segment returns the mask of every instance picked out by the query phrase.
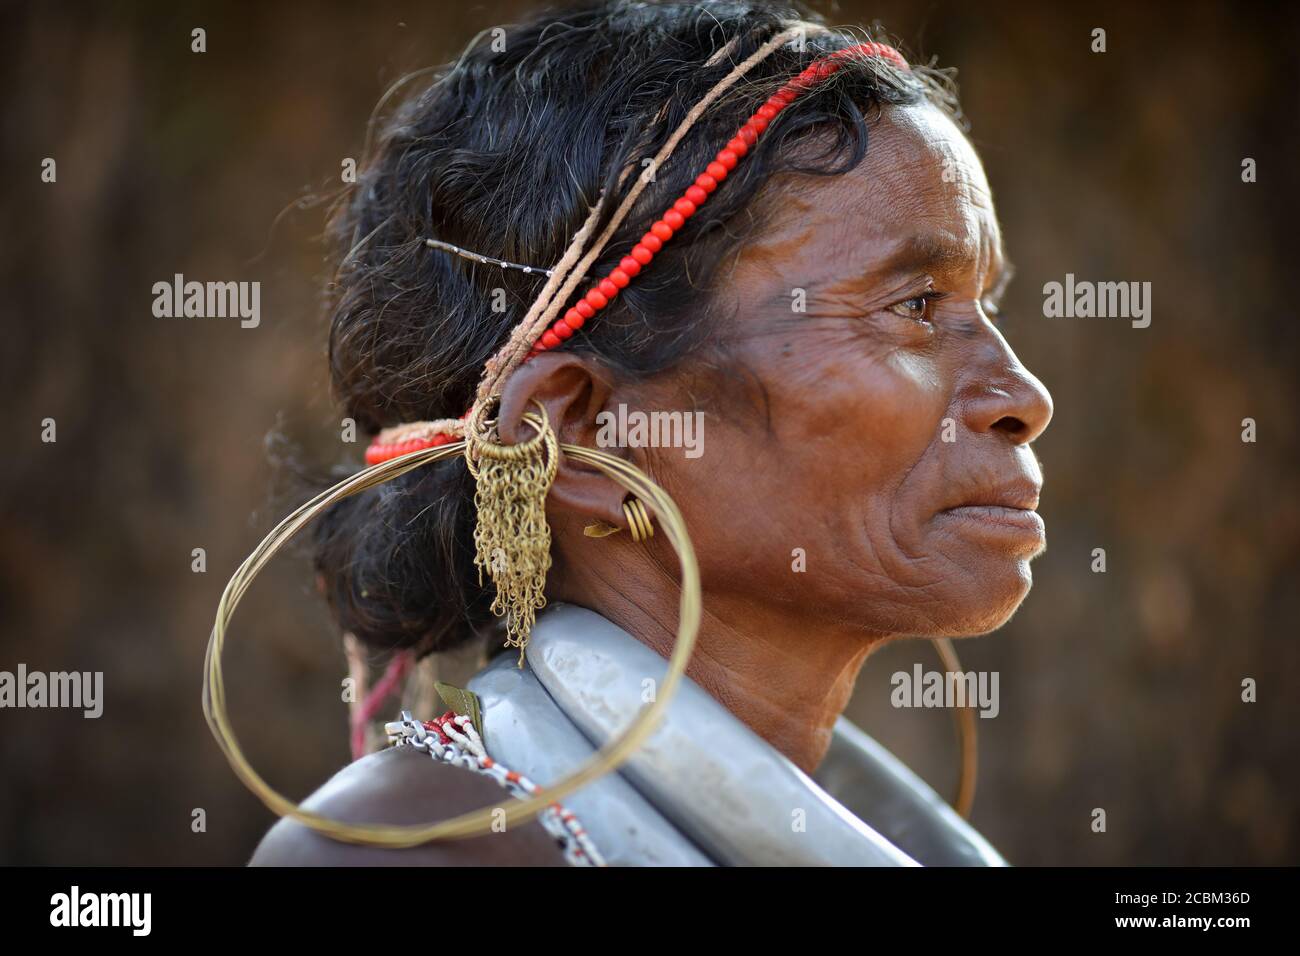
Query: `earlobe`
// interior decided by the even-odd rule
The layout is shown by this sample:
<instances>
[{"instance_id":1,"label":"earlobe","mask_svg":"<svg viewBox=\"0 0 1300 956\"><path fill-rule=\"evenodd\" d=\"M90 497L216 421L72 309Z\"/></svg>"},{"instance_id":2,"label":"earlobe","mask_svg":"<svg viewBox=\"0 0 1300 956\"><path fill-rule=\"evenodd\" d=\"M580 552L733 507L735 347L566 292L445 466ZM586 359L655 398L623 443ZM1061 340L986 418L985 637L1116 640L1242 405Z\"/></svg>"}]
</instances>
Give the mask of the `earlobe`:
<instances>
[{"instance_id":1,"label":"earlobe","mask_svg":"<svg viewBox=\"0 0 1300 956\"><path fill-rule=\"evenodd\" d=\"M550 352L536 357L519 368L508 380L502 396L497 418L498 433L503 444L514 444L533 437L533 428L523 418L539 402L546 408L547 416L559 442L594 447L598 431L597 415L609 405L613 389L607 377L581 356L570 353ZM559 467L547 501L547 513L571 515L581 526L598 522L620 528L626 527L627 520L623 509L624 489L601 473L572 461L561 453ZM624 453L619 449L607 449L616 454Z\"/></svg>"}]
</instances>

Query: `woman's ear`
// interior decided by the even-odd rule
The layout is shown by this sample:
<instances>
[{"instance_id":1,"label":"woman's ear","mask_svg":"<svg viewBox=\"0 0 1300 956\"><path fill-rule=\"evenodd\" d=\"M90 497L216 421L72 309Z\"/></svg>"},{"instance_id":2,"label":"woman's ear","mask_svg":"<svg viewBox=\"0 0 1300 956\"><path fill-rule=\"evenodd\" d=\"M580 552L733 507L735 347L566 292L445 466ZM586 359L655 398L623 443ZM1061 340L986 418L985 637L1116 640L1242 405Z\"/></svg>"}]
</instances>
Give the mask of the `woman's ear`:
<instances>
[{"instance_id":1,"label":"woman's ear","mask_svg":"<svg viewBox=\"0 0 1300 956\"><path fill-rule=\"evenodd\" d=\"M547 352L523 364L508 377L499 408L497 422L498 435L504 444L516 444L533 438L536 432L523 419L524 414L537 413L536 401L545 407L549 422L559 442L594 447L600 427L596 417L608 407L613 390L608 378L587 359L571 353ZM622 505L626 491L602 473L569 459L561 452L558 470L548 500L548 511L567 512L587 524L599 521L620 528L627 527ZM624 449L608 448L612 454L626 454Z\"/></svg>"}]
</instances>

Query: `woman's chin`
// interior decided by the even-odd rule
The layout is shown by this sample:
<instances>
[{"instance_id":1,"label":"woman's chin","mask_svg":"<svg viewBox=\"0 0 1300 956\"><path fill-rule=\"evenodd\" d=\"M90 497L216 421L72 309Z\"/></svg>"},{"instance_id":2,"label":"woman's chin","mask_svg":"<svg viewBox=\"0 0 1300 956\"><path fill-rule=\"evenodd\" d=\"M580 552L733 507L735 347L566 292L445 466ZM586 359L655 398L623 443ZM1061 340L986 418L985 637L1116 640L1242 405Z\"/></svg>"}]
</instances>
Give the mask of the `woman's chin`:
<instances>
[{"instance_id":1,"label":"woman's chin","mask_svg":"<svg viewBox=\"0 0 1300 956\"><path fill-rule=\"evenodd\" d=\"M932 637L967 637L987 634L1001 627L1013 616L1032 588L1032 575L1029 559L1010 559L1003 557L996 560L981 560L972 566L950 565L941 581L924 589L921 595L924 600L895 614L890 630L898 634Z\"/></svg>"},{"instance_id":2,"label":"woman's chin","mask_svg":"<svg viewBox=\"0 0 1300 956\"><path fill-rule=\"evenodd\" d=\"M969 575L969 585L948 604L949 619L942 622L942 631L933 636L965 637L986 634L996 630L1008 622L1029 593L1032 585L1032 574L1029 558L1003 559L983 564Z\"/></svg>"},{"instance_id":3,"label":"woman's chin","mask_svg":"<svg viewBox=\"0 0 1300 956\"><path fill-rule=\"evenodd\" d=\"M1004 558L996 562L985 561L972 568L951 567L940 584L917 591L918 600L913 602L907 599L878 602L863 602L861 595L869 590L868 585L856 591L848 604L843 603L844 594L837 595L841 600L827 599L819 604L824 608L839 608L830 618L839 622L856 621L865 632L893 637L910 636L939 637L971 637L991 633L1007 623L1028 595L1033 582L1029 559L1008 560ZM796 603L809 601L807 594L791 598Z\"/></svg>"}]
</instances>

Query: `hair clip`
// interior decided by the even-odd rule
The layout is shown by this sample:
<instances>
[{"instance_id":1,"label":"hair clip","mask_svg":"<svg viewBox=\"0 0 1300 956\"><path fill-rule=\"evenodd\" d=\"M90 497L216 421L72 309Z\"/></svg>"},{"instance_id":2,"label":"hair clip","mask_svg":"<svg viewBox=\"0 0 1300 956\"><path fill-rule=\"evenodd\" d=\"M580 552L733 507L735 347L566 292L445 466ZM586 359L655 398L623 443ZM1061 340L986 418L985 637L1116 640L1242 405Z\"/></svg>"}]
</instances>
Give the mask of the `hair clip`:
<instances>
[{"instance_id":1,"label":"hair clip","mask_svg":"<svg viewBox=\"0 0 1300 956\"><path fill-rule=\"evenodd\" d=\"M518 264L473 252L443 241L429 238L425 240L425 245L431 248L452 253L460 257L482 264L491 264L499 267L518 270L526 274L540 274L550 278L554 270Z\"/></svg>"}]
</instances>

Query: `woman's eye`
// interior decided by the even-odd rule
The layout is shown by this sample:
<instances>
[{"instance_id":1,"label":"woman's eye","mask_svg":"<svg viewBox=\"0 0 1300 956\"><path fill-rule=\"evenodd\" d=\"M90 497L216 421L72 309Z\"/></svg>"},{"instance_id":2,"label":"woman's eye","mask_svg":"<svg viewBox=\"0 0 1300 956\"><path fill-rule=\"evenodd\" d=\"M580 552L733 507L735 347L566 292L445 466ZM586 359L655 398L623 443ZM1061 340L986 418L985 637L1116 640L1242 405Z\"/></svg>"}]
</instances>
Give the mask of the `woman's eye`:
<instances>
[{"instance_id":1,"label":"woman's eye","mask_svg":"<svg viewBox=\"0 0 1300 956\"><path fill-rule=\"evenodd\" d=\"M942 297L941 293L929 291L921 295L904 300L888 307L888 311L905 318L922 323L929 323L929 308L932 301Z\"/></svg>"}]
</instances>

